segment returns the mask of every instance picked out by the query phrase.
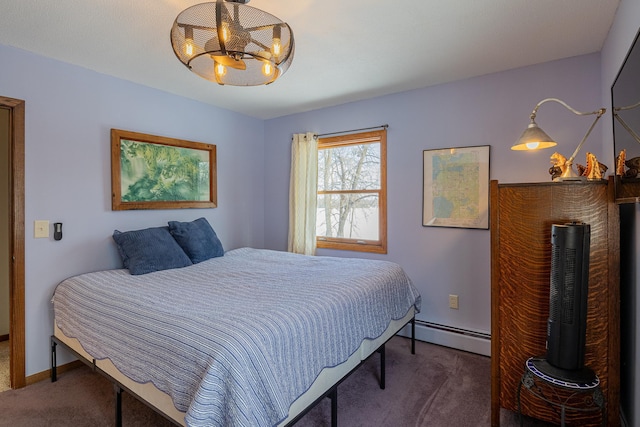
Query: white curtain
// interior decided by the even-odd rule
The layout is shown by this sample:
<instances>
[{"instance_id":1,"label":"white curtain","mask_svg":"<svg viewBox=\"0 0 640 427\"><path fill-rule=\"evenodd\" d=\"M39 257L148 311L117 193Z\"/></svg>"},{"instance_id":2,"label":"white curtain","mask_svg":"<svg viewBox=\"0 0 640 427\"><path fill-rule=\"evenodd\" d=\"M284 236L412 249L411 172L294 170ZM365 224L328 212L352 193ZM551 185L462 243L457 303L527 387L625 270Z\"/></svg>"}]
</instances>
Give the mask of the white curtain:
<instances>
[{"instance_id":1,"label":"white curtain","mask_svg":"<svg viewBox=\"0 0 640 427\"><path fill-rule=\"evenodd\" d=\"M316 216L317 194L317 139L313 133L293 134L292 147L289 204L289 222L288 251L308 255L314 255L316 248Z\"/></svg>"}]
</instances>

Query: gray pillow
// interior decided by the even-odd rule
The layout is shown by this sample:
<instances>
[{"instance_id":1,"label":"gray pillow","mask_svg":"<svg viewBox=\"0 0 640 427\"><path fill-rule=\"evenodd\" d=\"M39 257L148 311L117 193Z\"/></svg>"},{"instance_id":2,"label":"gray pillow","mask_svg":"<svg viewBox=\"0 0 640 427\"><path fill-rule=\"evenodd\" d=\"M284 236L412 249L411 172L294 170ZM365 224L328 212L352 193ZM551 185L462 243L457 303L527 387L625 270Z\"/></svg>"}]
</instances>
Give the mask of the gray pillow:
<instances>
[{"instance_id":1,"label":"gray pillow","mask_svg":"<svg viewBox=\"0 0 640 427\"><path fill-rule=\"evenodd\" d=\"M172 221L168 222L170 232L173 237L194 264L204 261L211 258L224 256L224 249L218 237L206 218L202 217L190 222L184 222Z\"/></svg>"},{"instance_id":2,"label":"gray pillow","mask_svg":"<svg viewBox=\"0 0 640 427\"><path fill-rule=\"evenodd\" d=\"M192 265L190 259L172 237L166 226L124 232L114 231L113 238L116 243L125 268L133 275L138 275L158 271Z\"/></svg>"}]
</instances>

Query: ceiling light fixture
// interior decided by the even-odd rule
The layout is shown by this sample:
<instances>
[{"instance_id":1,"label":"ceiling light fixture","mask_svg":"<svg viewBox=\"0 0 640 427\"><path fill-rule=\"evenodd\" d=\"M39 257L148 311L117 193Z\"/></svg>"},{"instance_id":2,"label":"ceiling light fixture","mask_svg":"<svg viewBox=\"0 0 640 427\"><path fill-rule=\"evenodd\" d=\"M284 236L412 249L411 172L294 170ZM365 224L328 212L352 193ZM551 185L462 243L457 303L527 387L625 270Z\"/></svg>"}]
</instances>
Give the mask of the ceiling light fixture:
<instances>
[{"instance_id":1,"label":"ceiling light fixture","mask_svg":"<svg viewBox=\"0 0 640 427\"><path fill-rule=\"evenodd\" d=\"M552 147L558 144L540 128L535 121L535 117L540 106L545 103L551 101L559 103L572 112L577 115L596 115L595 119L570 158L562 163L562 173L557 177L553 181L574 180L582 179L573 169L573 162L577 154L582 147L595 125L603 114L607 111L605 108L590 112L581 112L574 109L560 99L554 98L546 98L538 103L533 110L530 116L531 122L516 142L511 148L513 150L534 150Z\"/></svg>"},{"instance_id":2,"label":"ceiling light fixture","mask_svg":"<svg viewBox=\"0 0 640 427\"><path fill-rule=\"evenodd\" d=\"M286 72L292 62L295 48L293 33L289 25L269 13L246 5L250 0L217 0L213 2L197 4L182 11L174 21L171 31L171 44L178 59L189 69L207 80L216 82L222 85L251 86L270 84Z\"/></svg>"}]
</instances>

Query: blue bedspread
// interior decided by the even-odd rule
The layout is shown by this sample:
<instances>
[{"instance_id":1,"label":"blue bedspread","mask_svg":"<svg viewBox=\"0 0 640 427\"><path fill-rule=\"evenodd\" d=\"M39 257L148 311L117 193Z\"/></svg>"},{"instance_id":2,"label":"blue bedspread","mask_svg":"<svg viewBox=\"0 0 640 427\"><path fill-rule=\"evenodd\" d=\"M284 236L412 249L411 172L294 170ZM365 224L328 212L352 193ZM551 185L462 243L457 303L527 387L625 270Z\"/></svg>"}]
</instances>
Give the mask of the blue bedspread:
<instances>
[{"instance_id":1,"label":"blue bedspread","mask_svg":"<svg viewBox=\"0 0 640 427\"><path fill-rule=\"evenodd\" d=\"M53 298L56 323L65 335L78 339L85 350L97 360L109 358L121 372L140 384L150 382L171 396L177 409L185 412L187 426L272 426L286 418L291 403L308 389L322 369L343 363L365 339L378 337L392 320L403 318L412 306L420 309L420 295L398 264L382 261L327 257L314 257L275 251L244 248L227 252L224 256L183 268L132 276L125 270L112 270L85 274L70 278L58 285Z\"/></svg>"}]
</instances>

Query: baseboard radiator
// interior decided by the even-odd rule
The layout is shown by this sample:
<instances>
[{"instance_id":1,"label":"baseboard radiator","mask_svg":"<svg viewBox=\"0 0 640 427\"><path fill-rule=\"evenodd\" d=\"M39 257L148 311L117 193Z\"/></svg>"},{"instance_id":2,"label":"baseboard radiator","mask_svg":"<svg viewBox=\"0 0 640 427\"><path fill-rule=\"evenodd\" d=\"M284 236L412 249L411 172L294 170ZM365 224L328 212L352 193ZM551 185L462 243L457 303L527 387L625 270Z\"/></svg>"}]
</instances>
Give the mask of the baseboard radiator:
<instances>
[{"instance_id":1,"label":"baseboard radiator","mask_svg":"<svg viewBox=\"0 0 640 427\"><path fill-rule=\"evenodd\" d=\"M491 352L491 335L485 332L466 329L416 319L416 339L427 342L454 348L483 355L490 356ZM399 333L404 336L410 336L410 330L406 327Z\"/></svg>"}]
</instances>

